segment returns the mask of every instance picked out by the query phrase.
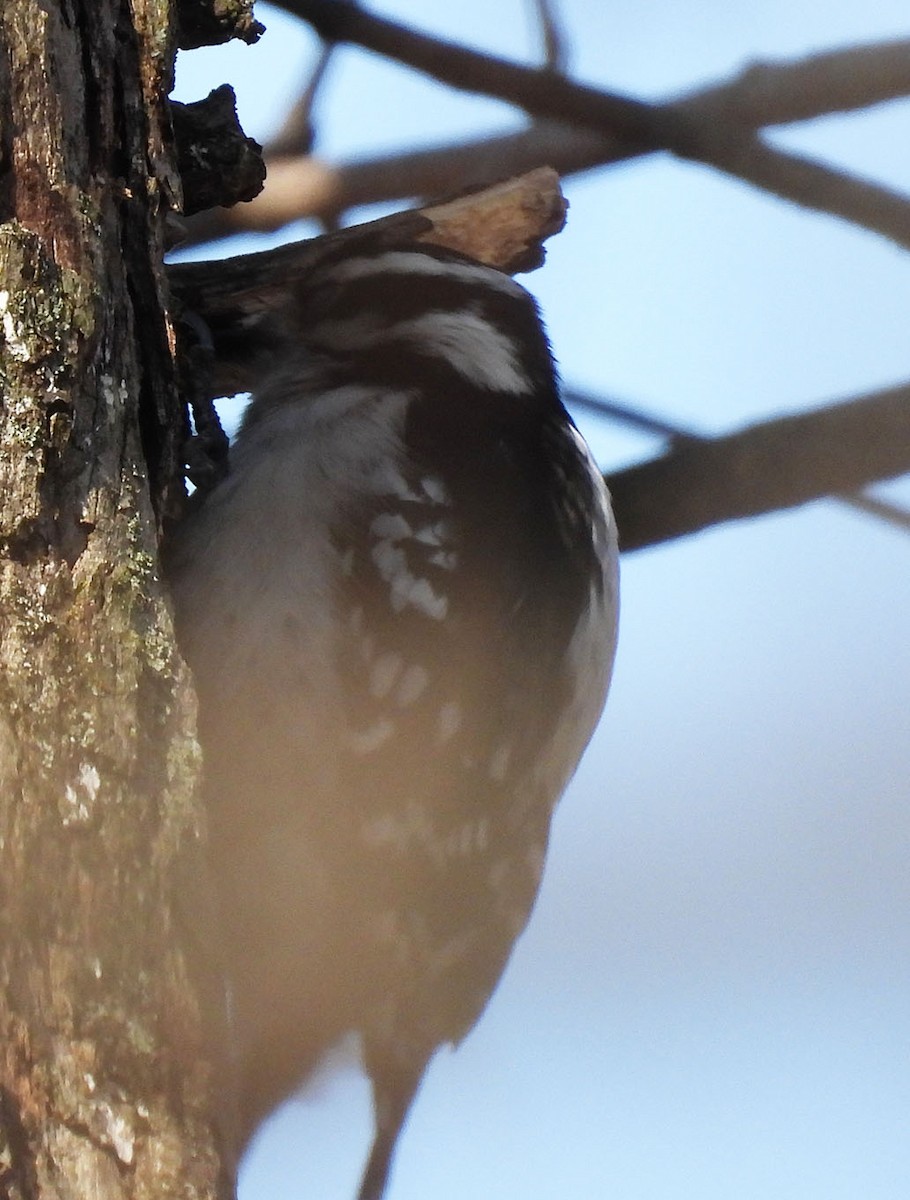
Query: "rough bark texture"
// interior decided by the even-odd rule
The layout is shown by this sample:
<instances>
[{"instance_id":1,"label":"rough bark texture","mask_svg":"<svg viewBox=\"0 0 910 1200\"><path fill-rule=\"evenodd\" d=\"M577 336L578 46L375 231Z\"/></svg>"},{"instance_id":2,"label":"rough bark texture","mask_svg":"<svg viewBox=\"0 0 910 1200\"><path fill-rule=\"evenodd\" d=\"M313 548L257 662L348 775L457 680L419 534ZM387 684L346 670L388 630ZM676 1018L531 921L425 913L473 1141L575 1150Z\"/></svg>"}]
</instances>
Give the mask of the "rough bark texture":
<instances>
[{"instance_id":1,"label":"rough bark texture","mask_svg":"<svg viewBox=\"0 0 910 1200\"><path fill-rule=\"evenodd\" d=\"M162 218L177 191L161 104L173 58L169 0L5 0L0 9L0 795L0 1194L4 1199L212 1197L219 1191L219 1168L207 1112L210 1083L203 1056L200 1008L188 979L185 908L176 902L175 879L198 877L197 752L185 669L174 652L169 614L155 567L158 529L173 502L181 428L160 264Z\"/></svg>"},{"instance_id":2,"label":"rough bark texture","mask_svg":"<svg viewBox=\"0 0 910 1200\"><path fill-rule=\"evenodd\" d=\"M229 205L249 201L262 190L265 175L260 146L244 134L237 119L235 94L230 86L225 84L214 90L205 98L190 104L171 103L171 113L179 168L184 197L183 211L186 216L217 205Z\"/></svg>"},{"instance_id":3,"label":"rough bark texture","mask_svg":"<svg viewBox=\"0 0 910 1200\"><path fill-rule=\"evenodd\" d=\"M179 45L181 49L190 49L202 46L219 44L236 38L249 43L255 43L264 31L264 27L253 17L254 0L177 0Z\"/></svg>"}]
</instances>

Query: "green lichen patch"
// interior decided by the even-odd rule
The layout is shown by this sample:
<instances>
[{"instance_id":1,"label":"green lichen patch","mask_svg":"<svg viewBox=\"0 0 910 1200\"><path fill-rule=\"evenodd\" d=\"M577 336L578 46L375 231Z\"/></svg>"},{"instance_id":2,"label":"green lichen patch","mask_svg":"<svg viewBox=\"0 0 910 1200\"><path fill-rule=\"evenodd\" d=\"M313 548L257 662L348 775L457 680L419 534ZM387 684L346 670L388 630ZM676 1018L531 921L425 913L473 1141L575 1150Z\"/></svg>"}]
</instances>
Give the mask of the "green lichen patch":
<instances>
[{"instance_id":1,"label":"green lichen patch","mask_svg":"<svg viewBox=\"0 0 910 1200\"><path fill-rule=\"evenodd\" d=\"M15 221L0 226L0 369L9 381L21 377L25 370L39 374L48 388L62 386L68 365L91 336L95 326L97 298L84 278L75 271L55 262L39 237Z\"/></svg>"}]
</instances>

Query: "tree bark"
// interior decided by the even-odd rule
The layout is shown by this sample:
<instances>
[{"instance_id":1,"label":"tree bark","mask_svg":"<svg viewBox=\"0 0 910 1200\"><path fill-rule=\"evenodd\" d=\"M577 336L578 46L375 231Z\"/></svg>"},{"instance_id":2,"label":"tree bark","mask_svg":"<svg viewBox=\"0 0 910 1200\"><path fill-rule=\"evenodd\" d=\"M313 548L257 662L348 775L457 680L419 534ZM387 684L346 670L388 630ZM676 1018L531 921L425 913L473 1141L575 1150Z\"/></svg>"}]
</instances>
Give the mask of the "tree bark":
<instances>
[{"instance_id":1,"label":"tree bark","mask_svg":"<svg viewBox=\"0 0 910 1200\"><path fill-rule=\"evenodd\" d=\"M196 785L199 760L187 672L174 648L170 617L156 568L158 533L181 491L178 460L183 434L161 264L164 218L179 196L163 105L174 56L169 0L6 0L0 8L0 799L0 1195L6 1199L211 1197L225 1192L209 1110L211 1085L203 1016L189 967L194 916L176 881L196 880L205 894Z\"/></svg>"}]
</instances>

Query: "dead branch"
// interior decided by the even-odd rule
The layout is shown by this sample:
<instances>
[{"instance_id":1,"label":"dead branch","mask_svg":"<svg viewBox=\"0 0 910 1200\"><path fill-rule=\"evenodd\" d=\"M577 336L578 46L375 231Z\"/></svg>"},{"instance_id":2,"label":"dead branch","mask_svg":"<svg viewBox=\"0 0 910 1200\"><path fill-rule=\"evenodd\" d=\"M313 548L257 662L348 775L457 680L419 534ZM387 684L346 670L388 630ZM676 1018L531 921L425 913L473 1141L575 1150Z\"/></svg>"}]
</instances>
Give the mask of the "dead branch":
<instances>
[{"instance_id":1,"label":"dead branch","mask_svg":"<svg viewBox=\"0 0 910 1200\"><path fill-rule=\"evenodd\" d=\"M619 144L592 133L554 124L542 124L516 133L335 166L315 156L267 156L268 175L266 190L252 202L232 209L214 209L190 220L186 244L197 244L241 232L274 230L294 220L309 217L330 221L351 208L390 201L404 201L490 187L496 181L548 166L562 175L603 163L604 156L620 149Z\"/></svg>"},{"instance_id":2,"label":"dead branch","mask_svg":"<svg viewBox=\"0 0 910 1200\"><path fill-rule=\"evenodd\" d=\"M567 208L556 172L547 167L541 167L527 174L444 203L439 203L420 210L431 222L431 228L420 239L454 249L509 273L520 273L535 269L542 264L544 256L542 242L564 228Z\"/></svg>"},{"instance_id":3,"label":"dead branch","mask_svg":"<svg viewBox=\"0 0 910 1200\"><path fill-rule=\"evenodd\" d=\"M184 50L213 45L222 44L235 38L250 44L258 40L264 30L264 26L253 18L253 0L232 0L231 4L222 0L177 0L176 9L179 47Z\"/></svg>"},{"instance_id":4,"label":"dead branch","mask_svg":"<svg viewBox=\"0 0 910 1200\"><path fill-rule=\"evenodd\" d=\"M244 134L237 117L235 93L227 84L214 90L205 98L190 104L170 101L170 112L184 197L183 211L188 214L211 209L215 205L228 206L252 200L262 189L266 173L260 146Z\"/></svg>"}]
</instances>

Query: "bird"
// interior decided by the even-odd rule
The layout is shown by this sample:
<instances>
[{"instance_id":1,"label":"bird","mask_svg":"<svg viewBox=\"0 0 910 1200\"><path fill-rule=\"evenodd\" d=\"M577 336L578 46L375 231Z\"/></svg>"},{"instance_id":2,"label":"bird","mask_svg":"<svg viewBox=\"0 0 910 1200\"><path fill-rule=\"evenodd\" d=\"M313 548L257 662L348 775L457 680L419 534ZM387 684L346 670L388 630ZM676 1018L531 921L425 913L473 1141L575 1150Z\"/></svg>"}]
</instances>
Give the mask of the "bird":
<instances>
[{"instance_id":1,"label":"bird","mask_svg":"<svg viewBox=\"0 0 910 1200\"><path fill-rule=\"evenodd\" d=\"M424 243L344 247L325 255L294 286L284 311L271 317L252 395L231 451L228 475L195 503L173 536L168 569L177 636L196 685L211 872L215 889L242 1146L277 1105L311 1078L335 1046L354 1034L373 1091L375 1130L357 1200L382 1200L396 1145L426 1068L439 1046L460 1043L482 1014L531 912L538 891L553 811L602 713L615 654L618 604L617 534L603 477L561 401L556 368L535 300L513 277L455 251Z\"/></svg>"}]
</instances>

